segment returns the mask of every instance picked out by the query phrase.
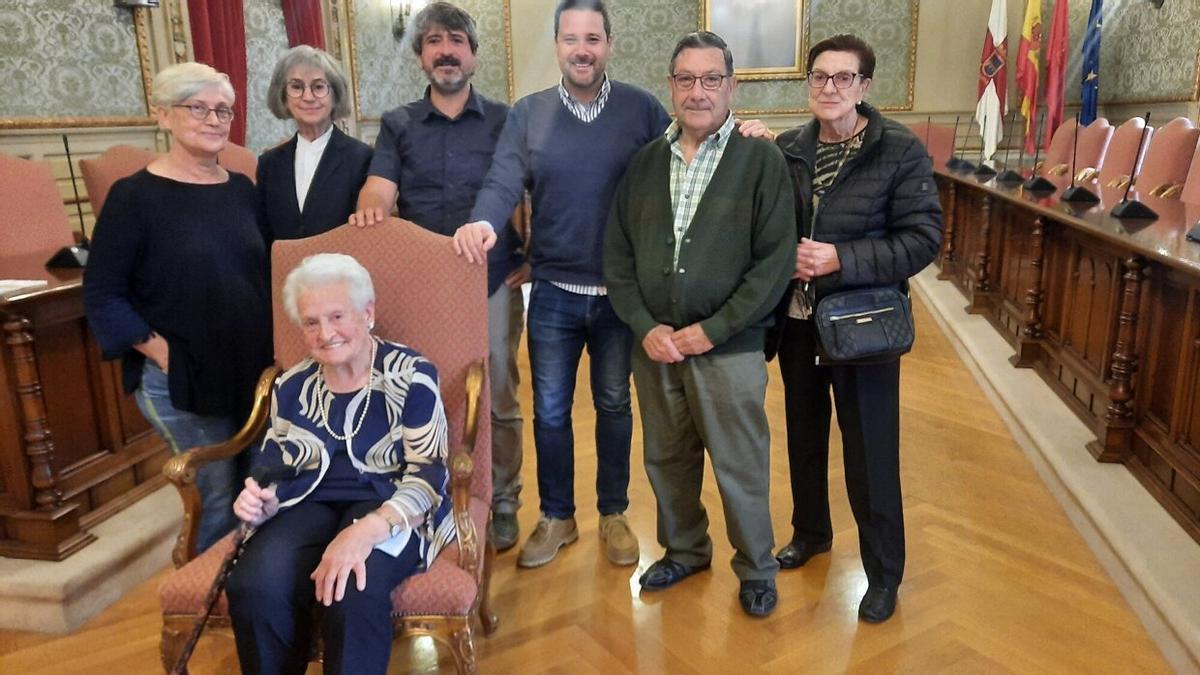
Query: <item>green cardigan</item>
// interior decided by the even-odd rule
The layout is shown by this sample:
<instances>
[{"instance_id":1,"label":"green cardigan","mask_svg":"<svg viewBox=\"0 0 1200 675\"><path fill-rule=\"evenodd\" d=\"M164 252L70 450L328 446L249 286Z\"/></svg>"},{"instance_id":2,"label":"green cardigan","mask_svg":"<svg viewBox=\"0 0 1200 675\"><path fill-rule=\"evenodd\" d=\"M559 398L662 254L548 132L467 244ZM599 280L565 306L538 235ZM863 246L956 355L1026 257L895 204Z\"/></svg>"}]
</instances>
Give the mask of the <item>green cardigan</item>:
<instances>
[{"instance_id":1,"label":"green cardigan","mask_svg":"<svg viewBox=\"0 0 1200 675\"><path fill-rule=\"evenodd\" d=\"M604 253L604 272L610 300L619 317L630 325L639 341L659 323L678 329L698 322L715 349L708 353L731 353L761 350L772 309L780 299L794 270L796 239L796 210L786 162L778 148L770 142L745 138L734 131L683 241L678 265L673 265L674 242L673 219L669 187L670 149L665 136L650 142L633 157L622 179L609 214Z\"/></svg>"}]
</instances>

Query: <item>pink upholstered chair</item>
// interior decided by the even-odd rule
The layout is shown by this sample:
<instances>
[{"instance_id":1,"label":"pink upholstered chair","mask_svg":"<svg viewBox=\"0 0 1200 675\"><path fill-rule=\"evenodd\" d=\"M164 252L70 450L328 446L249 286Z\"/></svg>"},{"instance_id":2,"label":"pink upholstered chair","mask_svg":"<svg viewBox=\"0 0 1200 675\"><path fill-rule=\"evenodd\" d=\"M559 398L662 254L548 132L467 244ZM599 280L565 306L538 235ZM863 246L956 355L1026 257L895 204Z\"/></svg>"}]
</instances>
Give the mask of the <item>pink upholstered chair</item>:
<instances>
[{"instance_id":1,"label":"pink upholstered chair","mask_svg":"<svg viewBox=\"0 0 1200 675\"><path fill-rule=\"evenodd\" d=\"M146 167L158 154L151 151L123 144L111 147L94 159L80 159L79 165L92 207L92 213L98 216L109 191L114 183L121 178L131 175Z\"/></svg>"},{"instance_id":2,"label":"pink upholstered chair","mask_svg":"<svg viewBox=\"0 0 1200 675\"><path fill-rule=\"evenodd\" d=\"M45 162L33 161L0 153L0 251L5 257L44 252L48 254L61 247L73 244L74 238L65 207L49 165Z\"/></svg>"},{"instance_id":3,"label":"pink upholstered chair","mask_svg":"<svg viewBox=\"0 0 1200 675\"><path fill-rule=\"evenodd\" d=\"M1046 175L1064 175L1069 172L1073 147L1076 124L1075 119L1071 118L1065 121L1057 128L1052 136L1050 145L1042 155L1039 173Z\"/></svg>"},{"instance_id":4,"label":"pink upholstered chair","mask_svg":"<svg viewBox=\"0 0 1200 675\"><path fill-rule=\"evenodd\" d=\"M1200 204L1200 152L1196 152L1193 157L1184 186L1180 195L1181 201L1191 204Z\"/></svg>"},{"instance_id":5,"label":"pink upholstered chair","mask_svg":"<svg viewBox=\"0 0 1200 675\"><path fill-rule=\"evenodd\" d=\"M943 167L953 154L955 141L953 128L942 125L925 122L908 125L914 134L924 143L935 167Z\"/></svg>"},{"instance_id":6,"label":"pink upholstered chair","mask_svg":"<svg viewBox=\"0 0 1200 675\"><path fill-rule=\"evenodd\" d=\"M1147 147L1142 171L1136 176L1135 185L1140 193L1158 196L1174 196L1179 193L1187 177L1200 136L1200 132L1187 117L1179 117L1157 129Z\"/></svg>"},{"instance_id":7,"label":"pink upholstered chair","mask_svg":"<svg viewBox=\"0 0 1200 675\"><path fill-rule=\"evenodd\" d=\"M1142 166L1145 153L1145 148L1140 146L1143 130L1146 126L1144 120L1139 117L1134 117L1121 124L1115 131L1109 144L1104 163L1099 172L1099 182L1102 187L1123 188L1133 177L1138 175ZM1146 131L1146 147L1152 142L1154 133L1153 126Z\"/></svg>"},{"instance_id":8,"label":"pink upholstered chair","mask_svg":"<svg viewBox=\"0 0 1200 675\"><path fill-rule=\"evenodd\" d=\"M169 461L163 472L180 488L185 505L185 524L173 555L177 568L159 588L164 620L160 653L167 669L178 656L223 557L230 549L232 535L195 558L195 528L199 513L199 495L193 483L195 467L215 458L233 456L254 442L269 420L271 385L278 374L307 355L299 329L287 318L279 297L285 276L305 257L322 251L352 254L371 272L376 291L377 334L414 347L438 367L443 401L450 429L452 497L458 540L442 552L427 572L413 576L393 592L393 624L400 636L430 635L450 649L460 672L474 672L475 664L472 618L478 618L489 636L498 625L487 596L494 550L485 541L491 501L491 437L485 362L487 350L486 268L468 263L453 254L449 239L393 217L375 228L340 227L312 238L275 242L272 251L272 282L274 297L274 337L276 364L260 378L254 411L243 429L226 444L194 449ZM222 596L208 626L228 631L227 600Z\"/></svg>"},{"instance_id":9,"label":"pink upholstered chair","mask_svg":"<svg viewBox=\"0 0 1200 675\"><path fill-rule=\"evenodd\" d=\"M256 182L257 156L247 148L230 142L218 154L218 163L228 170L244 174L253 182Z\"/></svg>"},{"instance_id":10,"label":"pink upholstered chair","mask_svg":"<svg viewBox=\"0 0 1200 675\"><path fill-rule=\"evenodd\" d=\"M1075 173L1079 182L1086 182L1097 176L1106 161L1108 148L1114 132L1113 128L1106 118L1098 118L1090 124L1083 128L1079 135L1077 154L1075 161Z\"/></svg>"}]
</instances>

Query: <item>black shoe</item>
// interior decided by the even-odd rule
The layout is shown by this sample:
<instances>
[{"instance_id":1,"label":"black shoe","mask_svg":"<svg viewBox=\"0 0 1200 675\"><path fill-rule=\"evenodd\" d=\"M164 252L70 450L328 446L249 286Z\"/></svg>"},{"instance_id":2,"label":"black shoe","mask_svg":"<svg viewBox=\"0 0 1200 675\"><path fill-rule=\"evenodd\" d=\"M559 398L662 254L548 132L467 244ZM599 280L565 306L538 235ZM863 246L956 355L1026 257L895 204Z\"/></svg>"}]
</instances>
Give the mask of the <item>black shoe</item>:
<instances>
[{"instance_id":1,"label":"black shoe","mask_svg":"<svg viewBox=\"0 0 1200 675\"><path fill-rule=\"evenodd\" d=\"M515 545L519 537L519 526L516 514L499 512L493 512L490 527L490 532L495 549L499 552L506 551Z\"/></svg>"},{"instance_id":2,"label":"black shoe","mask_svg":"<svg viewBox=\"0 0 1200 675\"><path fill-rule=\"evenodd\" d=\"M863 597L859 607L858 614L860 619L868 623L876 624L888 620L895 611L897 599L897 590L880 587L869 587Z\"/></svg>"},{"instance_id":3,"label":"black shoe","mask_svg":"<svg viewBox=\"0 0 1200 675\"><path fill-rule=\"evenodd\" d=\"M774 580L745 580L740 583L738 598L743 609L749 616L764 617L772 613L777 604L778 596Z\"/></svg>"},{"instance_id":4,"label":"black shoe","mask_svg":"<svg viewBox=\"0 0 1200 675\"><path fill-rule=\"evenodd\" d=\"M665 557L652 564L639 578L639 582L643 589L650 591L663 590L672 586L689 576L709 568L710 562L700 566L689 566Z\"/></svg>"},{"instance_id":5,"label":"black shoe","mask_svg":"<svg viewBox=\"0 0 1200 675\"><path fill-rule=\"evenodd\" d=\"M832 542L828 541L816 544L800 541L792 541L779 551L776 557L782 569L792 569L801 567L807 563L809 559L818 554L830 551Z\"/></svg>"}]
</instances>

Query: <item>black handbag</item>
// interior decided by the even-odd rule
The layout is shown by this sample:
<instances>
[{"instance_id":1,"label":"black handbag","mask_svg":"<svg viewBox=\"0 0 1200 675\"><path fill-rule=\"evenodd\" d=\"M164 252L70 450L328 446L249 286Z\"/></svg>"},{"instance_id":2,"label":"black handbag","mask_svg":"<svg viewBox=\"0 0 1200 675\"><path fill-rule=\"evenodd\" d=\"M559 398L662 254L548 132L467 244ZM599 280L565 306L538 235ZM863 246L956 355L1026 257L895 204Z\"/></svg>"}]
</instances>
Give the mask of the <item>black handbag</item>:
<instances>
[{"instance_id":1,"label":"black handbag","mask_svg":"<svg viewBox=\"0 0 1200 675\"><path fill-rule=\"evenodd\" d=\"M910 298L899 287L883 287L856 289L834 293L821 298L815 307L813 317L818 337L817 364L867 364L891 361L911 350L915 334Z\"/></svg>"}]
</instances>

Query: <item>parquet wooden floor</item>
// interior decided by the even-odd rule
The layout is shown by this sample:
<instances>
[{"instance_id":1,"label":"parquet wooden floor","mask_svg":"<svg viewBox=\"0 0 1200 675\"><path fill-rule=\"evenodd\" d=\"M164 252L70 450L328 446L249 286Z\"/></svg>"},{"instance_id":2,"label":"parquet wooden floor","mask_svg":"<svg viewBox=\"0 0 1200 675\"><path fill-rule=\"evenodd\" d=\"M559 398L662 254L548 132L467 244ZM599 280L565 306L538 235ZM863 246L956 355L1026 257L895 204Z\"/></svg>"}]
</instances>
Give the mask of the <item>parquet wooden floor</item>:
<instances>
[{"instance_id":1,"label":"parquet wooden floor","mask_svg":"<svg viewBox=\"0 0 1200 675\"><path fill-rule=\"evenodd\" d=\"M715 543L714 568L662 593L639 595L636 575L662 553L655 541L654 501L641 464L639 424L635 424L630 517L643 549L638 567L616 568L604 560L596 535L592 417L586 376L580 376L576 400L578 517L581 538L550 565L532 571L515 568L515 549L499 556L492 590L502 626L492 639L477 638L481 673L790 673L883 672L1150 673L1170 671L1151 639L1046 488L925 308L917 302L918 341L902 370L902 459L908 539L907 570L896 615L884 625L869 626L856 621L856 606L866 585L858 558L856 529L845 496L839 447L831 459L831 498L836 535L832 554L818 557L802 570L780 572L778 610L766 620L749 619L739 610L718 493L709 472L704 493ZM155 593L160 573L70 636L56 639L27 633L0 632L0 673L150 673L158 671L157 643L160 625ZM781 541L790 536L790 504L784 436L782 390L773 364L767 406L773 431L772 510L776 536ZM426 640L396 645L392 672L452 672L452 664ZM194 674L237 672L232 641L216 637L203 639L192 662ZM526 414L525 504L520 514L523 535L531 530L538 517L527 375L521 385Z\"/></svg>"}]
</instances>

